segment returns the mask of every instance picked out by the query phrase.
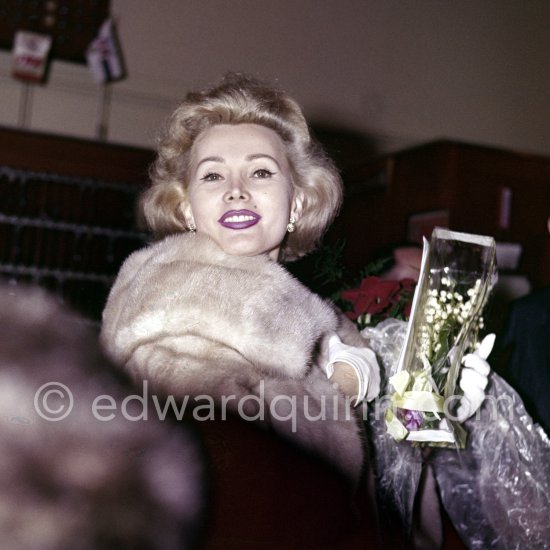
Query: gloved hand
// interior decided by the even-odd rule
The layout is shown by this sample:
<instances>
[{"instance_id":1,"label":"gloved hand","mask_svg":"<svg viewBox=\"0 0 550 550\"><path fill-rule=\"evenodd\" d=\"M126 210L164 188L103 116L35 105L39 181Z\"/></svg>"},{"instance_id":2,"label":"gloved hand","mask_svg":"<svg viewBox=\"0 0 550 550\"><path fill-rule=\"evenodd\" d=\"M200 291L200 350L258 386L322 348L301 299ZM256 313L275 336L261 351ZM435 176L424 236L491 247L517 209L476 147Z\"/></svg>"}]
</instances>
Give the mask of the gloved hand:
<instances>
[{"instance_id":1,"label":"gloved hand","mask_svg":"<svg viewBox=\"0 0 550 550\"><path fill-rule=\"evenodd\" d=\"M489 364L486 360L492 350L495 340L495 334L489 334L484 338L479 347L475 352L464 356L462 362L464 366L461 370L459 385L464 392L459 405L454 416L458 422L462 422L474 414L480 407L485 397L485 391L488 381L488 376L491 369Z\"/></svg>"},{"instance_id":2,"label":"gloved hand","mask_svg":"<svg viewBox=\"0 0 550 550\"><path fill-rule=\"evenodd\" d=\"M329 361L325 368L326 375L330 379L334 373L334 364L340 362L349 364L353 369L357 377L358 385L357 399L355 405L357 405L366 397L367 401L370 401L377 397L380 391L380 368L375 355L373 351L367 348L358 348L344 344L337 335L333 335L329 340Z\"/></svg>"}]
</instances>

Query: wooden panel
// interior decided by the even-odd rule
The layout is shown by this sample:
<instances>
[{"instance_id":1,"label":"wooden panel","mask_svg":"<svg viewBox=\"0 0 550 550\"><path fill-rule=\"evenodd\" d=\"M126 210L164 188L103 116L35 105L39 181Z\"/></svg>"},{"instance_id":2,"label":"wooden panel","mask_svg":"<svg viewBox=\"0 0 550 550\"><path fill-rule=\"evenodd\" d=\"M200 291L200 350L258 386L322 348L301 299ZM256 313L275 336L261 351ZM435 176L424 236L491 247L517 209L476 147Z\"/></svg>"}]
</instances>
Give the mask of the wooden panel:
<instances>
[{"instance_id":1,"label":"wooden panel","mask_svg":"<svg viewBox=\"0 0 550 550\"><path fill-rule=\"evenodd\" d=\"M27 170L49 171L70 176L86 177L141 185L147 180L148 167L154 158L154 152L148 149L111 144L60 136L0 128L0 163Z\"/></svg>"},{"instance_id":2,"label":"wooden panel","mask_svg":"<svg viewBox=\"0 0 550 550\"><path fill-rule=\"evenodd\" d=\"M424 212L445 209L449 211L450 227L455 230L492 235L499 241L519 242L525 248L520 272L528 275L537 286L550 285L550 241L545 223L550 214L550 158L449 141L438 141L397 153L367 164L354 174L347 183L352 185L353 192L348 194L340 219L335 226L335 233L348 241L347 261L354 266L367 263L382 245L406 242L408 221L411 215ZM361 186L359 183L374 167L386 166L386 184L375 189L368 185ZM501 227L501 198L503 189L507 189L511 198L508 227Z\"/></svg>"},{"instance_id":3,"label":"wooden panel","mask_svg":"<svg viewBox=\"0 0 550 550\"><path fill-rule=\"evenodd\" d=\"M135 225L135 205L138 194L147 182L147 170L154 153L149 150L11 130L0 130L0 274L14 283L25 282L36 283L54 292L58 297L91 319L99 319L110 286L124 259L133 251L143 245L146 237Z\"/></svg>"},{"instance_id":4,"label":"wooden panel","mask_svg":"<svg viewBox=\"0 0 550 550\"><path fill-rule=\"evenodd\" d=\"M466 146L462 146L459 152L457 170L460 179L457 187L453 208L453 226L459 230L491 234L501 241L520 242L524 248L521 269L539 287L550 283L550 273L544 265L550 239L547 230L546 222L550 214L550 159L538 156L517 154L512 152ZM510 206L508 227L501 227L501 208L502 194L505 189L509 190Z\"/></svg>"}]
</instances>

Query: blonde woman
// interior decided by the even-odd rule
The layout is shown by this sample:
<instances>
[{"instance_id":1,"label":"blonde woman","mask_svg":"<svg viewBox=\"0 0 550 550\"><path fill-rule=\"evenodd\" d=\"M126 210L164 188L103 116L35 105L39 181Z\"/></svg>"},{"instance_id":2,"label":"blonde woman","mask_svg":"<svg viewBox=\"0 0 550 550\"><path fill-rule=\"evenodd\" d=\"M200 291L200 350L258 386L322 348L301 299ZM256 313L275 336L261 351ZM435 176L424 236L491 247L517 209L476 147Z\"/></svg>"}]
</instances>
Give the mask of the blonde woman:
<instances>
[{"instance_id":1,"label":"blonde woman","mask_svg":"<svg viewBox=\"0 0 550 550\"><path fill-rule=\"evenodd\" d=\"M200 93L191 93L175 111L160 142L158 157L152 169L152 185L142 198L142 211L150 228L161 241L132 255L125 263L112 290L104 314L102 339L108 351L139 380L147 380L153 390L178 399L208 395L216 406L228 409L262 423L324 457L357 483L364 465L363 424L352 406L365 398L371 400L379 393L380 374L374 353L366 347L358 332L330 305L304 287L286 271L281 264L311 252L338 211L342 196L341 180L334 166L311 137L301 109L288 95L246 77L231 74L216 88Z\"/></svg>"}]
</instances>

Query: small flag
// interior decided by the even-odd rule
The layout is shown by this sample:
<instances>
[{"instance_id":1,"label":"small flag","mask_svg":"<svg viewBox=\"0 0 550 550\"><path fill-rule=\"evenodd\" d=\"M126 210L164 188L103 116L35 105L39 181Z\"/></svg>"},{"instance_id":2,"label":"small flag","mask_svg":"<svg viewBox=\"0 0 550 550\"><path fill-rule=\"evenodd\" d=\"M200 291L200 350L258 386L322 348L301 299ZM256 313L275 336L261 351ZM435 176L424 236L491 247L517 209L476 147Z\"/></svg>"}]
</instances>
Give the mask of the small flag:
<instances>
[{"instance_id":1,"label":"small flag","mask_svg":"<svg viewBox=\"0 0 550 550\"><path fill-rule=\"evenodd\" d=\"M113 20L109 18L101 26L98 36L91 42L86 51L86 57L88 65L96 82L101 83L112 82L123 79L126 75L122 52L116 32L116 28Z\"/></svg>"},{"instance_id":2,"label":"small flag","mask_svg":"<svg viewBox=\"0 0 550 550\"><path fill-rule=\"evenodd\" d=\"M45 79L48 57L52 42L52 36L25 31L19 31L15 33L13 53L14 58L13 62L12 75L17 79L29 82L41 82Z\"/></svg>"}]
</instances>

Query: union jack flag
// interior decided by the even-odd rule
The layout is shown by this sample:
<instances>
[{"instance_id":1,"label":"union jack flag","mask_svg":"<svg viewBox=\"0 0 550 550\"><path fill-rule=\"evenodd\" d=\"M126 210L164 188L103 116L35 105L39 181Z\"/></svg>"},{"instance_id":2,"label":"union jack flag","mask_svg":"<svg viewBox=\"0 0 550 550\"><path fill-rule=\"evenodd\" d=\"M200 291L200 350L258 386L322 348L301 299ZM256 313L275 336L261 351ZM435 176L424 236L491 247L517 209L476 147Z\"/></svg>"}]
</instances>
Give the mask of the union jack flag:
<instances>
[{"instance_id":1,"label":"union jack flag","mask_svg":"<svg viewBox=\"0 0 550 550\"><path fill-rule=\"evenodd\" d=\"M101 83L112 82L123 79L126 75L126 72L119 40L116 33L116 28L112 19L107 19L102 25L97 36L89 45L86 52L86 57L88 65L96 82Z\"/></svg>"}]
</instances>

